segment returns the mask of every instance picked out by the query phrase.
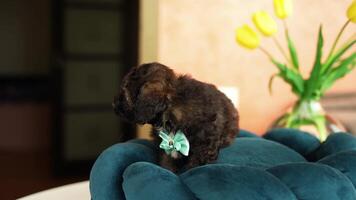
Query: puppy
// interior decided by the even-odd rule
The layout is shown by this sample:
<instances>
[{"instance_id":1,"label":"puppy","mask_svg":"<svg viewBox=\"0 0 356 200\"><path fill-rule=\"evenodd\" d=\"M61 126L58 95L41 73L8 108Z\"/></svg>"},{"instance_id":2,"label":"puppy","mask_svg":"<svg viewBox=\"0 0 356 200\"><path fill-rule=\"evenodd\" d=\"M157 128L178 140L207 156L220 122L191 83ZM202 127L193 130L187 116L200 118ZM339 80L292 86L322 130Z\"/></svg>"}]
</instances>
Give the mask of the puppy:
<instances>
[{"instance_id":1,"label":"puppy","mask_svg":"<svg viewBox=\"0 0 356 200\"><path fill-rule=\"evenodd\" d=\"M198 81L186 75L178 75L174 73L172 69L159 63L149 63L135 67L125 76L123 80L117 96L115 96L113 104L115 112L131 122L138 124L151 124L153 127L152 135L158 146L161 140L158 135L163 130L174 135L178 131L183 132L189 142L190 146L189 155L185 156L178 152L168 155L163 149L159 155L159 162L161 166L175 172L214 162L217 158L220 148L224 147L232 143L239 130L238 123L238 113L229 99L213 85Z\"/></svg>"}]
</instances>

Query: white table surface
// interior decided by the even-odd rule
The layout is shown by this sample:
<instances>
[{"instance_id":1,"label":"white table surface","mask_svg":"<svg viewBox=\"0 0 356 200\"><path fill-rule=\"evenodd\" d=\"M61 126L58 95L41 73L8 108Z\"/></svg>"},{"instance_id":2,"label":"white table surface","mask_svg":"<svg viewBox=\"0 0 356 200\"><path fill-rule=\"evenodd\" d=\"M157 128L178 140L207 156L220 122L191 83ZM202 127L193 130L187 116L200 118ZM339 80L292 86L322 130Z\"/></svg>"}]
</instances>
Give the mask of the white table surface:
<instances>
[{"instance_id":1,"label":"white table surface","mask_svg":"<svg viewBox=\"0 0 356 200\"><path fill-rule=\"evenodd\" d=\"M90 200L89 185L89 181L82 181L84 182L80 182L62 186L50 189L33 194L21 198L18 200L61 200L65 199L70 200Z\"/></svg>"}]
</instances>

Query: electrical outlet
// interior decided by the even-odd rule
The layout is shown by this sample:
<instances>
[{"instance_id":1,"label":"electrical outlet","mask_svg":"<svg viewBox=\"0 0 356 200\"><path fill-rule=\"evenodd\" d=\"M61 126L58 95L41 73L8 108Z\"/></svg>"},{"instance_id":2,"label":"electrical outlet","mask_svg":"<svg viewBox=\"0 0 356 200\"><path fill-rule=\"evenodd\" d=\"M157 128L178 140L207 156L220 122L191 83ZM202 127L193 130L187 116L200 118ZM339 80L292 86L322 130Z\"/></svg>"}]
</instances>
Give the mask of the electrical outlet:
<instances>
[{"instance_id":1,"label":"electrical outlet","mask_svg":"<svg viewBox=\"0 0 356 200\"><path fill-rule=\"evenodd\" d=\"M230 86L218 86L218 89L226 95L232 102L237 109L239 106L239 91L238 87Z\"/></svg>"}]
</instances>

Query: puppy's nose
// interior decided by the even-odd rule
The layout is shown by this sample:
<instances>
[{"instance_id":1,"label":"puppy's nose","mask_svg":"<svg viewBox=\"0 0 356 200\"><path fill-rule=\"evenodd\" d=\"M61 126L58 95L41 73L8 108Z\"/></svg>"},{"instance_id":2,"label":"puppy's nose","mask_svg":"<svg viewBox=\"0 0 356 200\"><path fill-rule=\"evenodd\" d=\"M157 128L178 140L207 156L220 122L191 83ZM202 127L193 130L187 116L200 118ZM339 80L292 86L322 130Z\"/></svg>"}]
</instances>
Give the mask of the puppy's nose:
<instances>
[{"instance_id":1,"label":"puppy's nose","mask_svg":"<svg viewBox=\"0 0 356 200\"><path fill-rule=\"evenodd\" d=\"M118 114L120 113L120 107L117 101L113 101L115 102L112 102L112 106L115 113Z\"/></svg>"}]
</instances>

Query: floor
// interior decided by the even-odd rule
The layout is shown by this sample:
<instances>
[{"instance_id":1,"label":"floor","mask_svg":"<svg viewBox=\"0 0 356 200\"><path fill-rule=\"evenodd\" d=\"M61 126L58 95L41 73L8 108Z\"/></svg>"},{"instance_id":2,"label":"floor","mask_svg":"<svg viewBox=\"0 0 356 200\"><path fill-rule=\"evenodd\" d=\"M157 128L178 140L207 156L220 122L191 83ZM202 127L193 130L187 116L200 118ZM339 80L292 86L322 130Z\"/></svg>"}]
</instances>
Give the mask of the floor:
<instances>
[{"instance_id":1,"label":"floor","mask_svg":"<svg viewBox=\"0 0 356 200\"><path fill-rule=\"evenodd\" d=\"M0 151L0 189L1 187L0 198L2 200L10 200L25 196L33 193L54 187L80 181L87 180L89 176L63 177L59 177L54 175L51 165L51 158L48 154L21 153L8 152Z\"/></svg>"}]
</instances>

